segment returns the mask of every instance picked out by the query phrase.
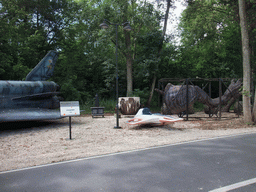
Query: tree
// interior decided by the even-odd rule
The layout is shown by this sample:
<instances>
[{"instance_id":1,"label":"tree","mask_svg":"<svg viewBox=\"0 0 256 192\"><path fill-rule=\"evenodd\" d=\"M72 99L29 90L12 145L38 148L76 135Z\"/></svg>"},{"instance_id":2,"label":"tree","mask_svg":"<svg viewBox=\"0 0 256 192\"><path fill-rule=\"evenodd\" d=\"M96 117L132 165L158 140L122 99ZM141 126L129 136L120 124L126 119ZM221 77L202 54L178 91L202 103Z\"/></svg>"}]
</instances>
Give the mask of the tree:
<instances>
[{"instance_id":1,"label":"tree","mask_svg":"<svg viewBox=\"0 0 256 192\"><path fill-rule=\"evenodd\" d=\"M59 42L60 52L60 58L56 68L56 77L53 78L62 86L62 92L69 93L72 89L80 99L84 101L92 100L92 97L97 93L101 96L107 98L115 97L115 79L116 75L115 68L116 60L115 56L116 34L115 28L110 26L108 30L103 30L98 26L106 19L113 23L117 23L121 24L128 20L132 27L133 31L126 33L122 27L118 27L118 62L119 84L119 92L121 96L136 94L148 86L148 82L152 79L144 74L138 75L140 67L144 63L139 59L150 54L139 50L143 50L144 42L138 42L143 35L151 34L151 31L157 31L160 27L159 23L160 18L152 5L141 1L112 1L108 0L100 1L96 0L92 1L82 0L84 1L76 1L79 8L76 12L75 16L76 20L69 27L62 30L62 37ZM127 72L128 63L130 67ZM136 77L136 83L133 82ZM75 96L70 94L70 97Z\"/></svg>"},{"instance_id":2,"label":"tree","mask_svg":"<svg viewBox=\"0 0 256 192\"><path fill-rule=\"evenodd\" d=\"M252 122L251 106L250 93L250 78L251 72L250 61L250 57L249 38L247 26L246 10L245 5L245 0L239 0L239 13L240 19L241 33L242 39L243 59L243 105L244 121L251 124Z\"/></svg>"},{"instance_id":3,"label":"tree","mask_svg":"<svg viewBox=\"0 0 256 192\"><path fill-rule=\"evenodd\" d=\"M161 45L159 47L158 52L158 56L159 58L162 51L165 37L167 28L167 24L169 15L169 11L171 6L171 2L173 1L169 0L166 0L167 3L166 10L164 18L164 23L161 39L162 39L161 41ZM150 92L150 94L147 102L147 106L149 107L154 93L155 87L157 76L157 70L155 70L155 71L151 87ZM157 66L158 64L155 65L156 69L158 68Z\"/></svg>"},{"instance_id":4,"label":"tree","mask_svg":"<svg viewBox=\"0 0 256 192\"><path fill-rule=\"evenodd\" d=\"M208 78L228 77L239 77L239 71L242 70L240 52L240 41L239 25L231 20L232 16L226 14L232 11L228 6L227 8L223 5L209 5L203 1L191 1L185 11L183 12L180 24L181 32L181 47L180 47L182 54L181 62L187 65L192 72L189 77L196 77L196 76Z\"/></svg>"},{"instance_id":5,"label":"tree","mask_svg":"<svg viewBox=\"0 0 256 192\"><path fill-rule=\"evenodd\" d=\"M0 25L1 38L0 51L0 69L1 79L9 79L18 80L25 78L27 74L43 57L49 50L58 48L58 41L61 37L61 31L68 26L69 22L67 15L68 8L72 13L72 5L70 9L68 0L44 0L40 1L30 0L1 0L0 17L1 18Z\"/></svg>"},{"instance_id":6,"label":"tree","mask_svg":"<svg viewBox=\"0 0 256 192\"><path fill-rule=\"evenodd\" d=\"M222 53L217 55L221 56L224 60L221 61L228 61L231 54L234 59L238 55L238 52L230 52L227 42L227 34L234 34L235 30L238 28L235 26L240 24L239 29L241 33L241 37L233 38L231 42L235 42L236 39L242 39L236 42L236 47L242 45L241 51L243 56L241 62L239 58L237 61L244 64L240 65L243 69L243 99L244 121L247 123L252 123L252 117L255 122L256 110L256 103L252 116L251 109L251 98L252 93L251 84L252 84L251 79L252 72L251 67L255 69L254 65L252 61L255 56L253 51L255 43L255 30L253 30L255 27L255 13L256 9L254 1L241 0L237 1L225 0L212 0L200 1L194 0L196 1L189 1L189 5L193 6L199 4L204 5L199 8L204 9L205 8L209 10L208 12L217 11L217 13L222 13L224 20L218 20L222 21L217 24L219 35L217 35L218 39L212 39L212 42L217 42L224 48ZM191 28L187 28L183 32L188 38L186 39L194 39L187 36L191 34ZM241 67L237 65L231 64L233 65L225 65L234 70ZM195 41L197 45L199 42L203 42L205 38L200 39ZM197 11L196 10L197 16L201 15ZM229 51L229 54L222 54L226 52ZM196 30L194 34L198 34ZM206 16L201 18L208 18ZM199 24L196 21L195 24ZM214 57L213 60L217 60ZM205 28L199 27L201 29ZM238 73L236 71L236 76ZM184 26L188 26L188 24Z\"/></svg>"},{"instance_id":7,"label":"tree","mask_svg":"<svg viewBox=\"0 0 256 192\"><path fill-rule=\"evenodd\" d=\"M138 48L137 40L139 35L152 30L160 28L160 17L159 12L155 11L154 7L149 3L145 1L137 1L133 0L125 1L115 0L110 2L106 0L101 3L101 10L103 10L102 16L103 16L102 20L106 19L114 23L122 23L129 22L133 30L131 32L127 32L118 27L118 38L119 36L118 44L118 48L119 52L124 59L125 57L126 67L126 81L127 91L126 96L133 96L133 69L134 61L137 56L136 51ZM114 31L109 30L106 33L110 39L113 39ZM115 44L115 40L111 40L112 43Z\"/></svg>"}]
</instances>

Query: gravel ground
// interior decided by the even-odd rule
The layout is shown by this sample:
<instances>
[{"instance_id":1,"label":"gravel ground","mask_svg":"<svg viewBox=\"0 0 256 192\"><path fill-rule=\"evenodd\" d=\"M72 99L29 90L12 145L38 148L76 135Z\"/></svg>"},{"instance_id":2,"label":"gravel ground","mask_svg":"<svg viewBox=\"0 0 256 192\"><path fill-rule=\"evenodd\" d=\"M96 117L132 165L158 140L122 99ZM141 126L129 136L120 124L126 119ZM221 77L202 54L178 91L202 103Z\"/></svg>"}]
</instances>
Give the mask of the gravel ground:
<instances>
[{"instance_id":1,"label":"gravel ground","mask_svg":"<svg viewBox=\"0 0 256 192\"><path fill-rule=\"evenodd\" d=\"M72 140L69 139L69 129L68 118L53 121L31 122L7 123L0 123L0 171L4 171L34 166L74 159L118 152L139 149L156 146L170 144L215 137L247 133L256 132L256 127L246 125L242 123L242 117L238 118L234 113L223 113L221 121L216 117L210 118L206 115L202 113L190 116L189 121L183 121L161 127L150 127L130 126L126 124L128 117L119 118L121 129L113 129L116 124L116 120L113 115L96 118L89 116L72 117Z\"/></svg>"}]
</instances>

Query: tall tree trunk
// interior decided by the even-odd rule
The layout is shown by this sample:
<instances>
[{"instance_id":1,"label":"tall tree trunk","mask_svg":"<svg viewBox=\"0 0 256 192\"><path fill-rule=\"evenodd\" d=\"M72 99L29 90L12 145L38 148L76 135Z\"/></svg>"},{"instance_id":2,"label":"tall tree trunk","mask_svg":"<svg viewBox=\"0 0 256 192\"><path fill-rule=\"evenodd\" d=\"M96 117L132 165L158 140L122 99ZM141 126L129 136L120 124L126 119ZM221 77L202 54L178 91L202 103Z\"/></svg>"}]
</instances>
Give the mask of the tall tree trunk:
<instances>
[{"instance_id":1,"label":"tall tree trunk","mask_svg":"<svg viewBox=\"0 0 256 192\"><path fill-rule=\"evenodd\" d=\"M132 70L133 60L131 52L131 44L130 33L125 31L125 40L127 52L126 56L127 64L127 92L126 96L128 97L132 96L133 92L133 83Z\"/></svg>"},{"instance_id":2,"label":"tall tree trunk","mask_svg":"<svg viewBox=\"0 0 256 192\"><path fill-rule=\"evenodd\" d=\"M153 81L151 86L150 95L146 105L148 107L150 107L150 105L153 95L155 88L156 78L156 74L154 74L154 76Z\"/></svg>"},{"instance_id":3,"label":"tall tree trunk","mask_svg":"<svg viewBox=\"0 0 256 192\"><path fill-rule=\"evenodd\" d=\"M167 23L169 14L169 10L171 5L171 0L167 0L167 6L165 15L165 19L164 24L162 36L162 44L159 49L158 51L159 57L162 50L163 44L163 43L167 28ZM155 87L156 79L156 73L154 73L154 75L152 85L150 90L150 94L149 98L147 102L147 106L150 107L150 104L153 97Z\"/></svg>"},{"instance_id":4,"label":"tall tree trunk","mask_svg":"<svg viewBox=\"0 0 256 192\"><path fill-rule=\"evenodd\" d=\"M125 49L126 64L127 74L126 72L127 84L127 89L126 96L128 97L132 96L133 92L133 75L132 77L133 71L132 72L133 63L133 59L131 51L131 36L129 31L124 30L125 41L126 51ZM122 7L121 9L123 12L123 23L127 22L128 20L127 15L128 17L128 12L130 4L131 3L132 6L134 6L135 1L133 0L129 3L129 1L123 1ZM125 27L124 25L123 27Z\"/></svg>"},{"instance_id":5,"label":"tall tree trunk","mask_svg":"<svg viewBox=\"0 0 256 192\"><path fill-rule=\"evenodd\" d=\"M252 83L252 88L255 88L253 89L254 93L254 101L253 101L254 103L252 113L252 120L255 124L256 122L256 87L254 85L253 81L253 77L255 73L255 66L253 66L252 71L252 81L251 79ZM254 57L254 48L252 45L251 52L252 59L251 62L254 63L255 63L254 60L255 62Z\"/></svg>"},{"instance_id":6,"label":"tall tree trunk","mask_svg":"<svg viewBox=\"0 0 256 192\"><path fill-rule=\"evenodd\" d=\"M246 18L246 13L245 0L239 0L239 12L240 20L241 32L242 40L243 60L243 110L244 122L247 123L251 124L252 122L251 102L250 99L250 77L251 73L250 62L250 54L249 41L248 28Z\"/></svg>"},{"instance_id":7,"label":"tall tree trunk","mask_svg":"<svg viewBox=\"0 0 256 192\"><path fill-rule=\"evenodd\" d=\"M167 23L169 14L169 10L171 5L171 0L167 0L167 6L165 15L164 26L162 36L164 37L166 33L167 27Z\"/></svg>"},{"instance_id":8,"label":"tall tree trunk","mask_svg":"<svg viewBox=\"0 0 256 192\"><path fill-rule=\"evenodd\" d=\"M255 89L254 98L254 102L252 114L252 120L255 124L256 122L256 87Z\"/></svg>"}]
</instances>

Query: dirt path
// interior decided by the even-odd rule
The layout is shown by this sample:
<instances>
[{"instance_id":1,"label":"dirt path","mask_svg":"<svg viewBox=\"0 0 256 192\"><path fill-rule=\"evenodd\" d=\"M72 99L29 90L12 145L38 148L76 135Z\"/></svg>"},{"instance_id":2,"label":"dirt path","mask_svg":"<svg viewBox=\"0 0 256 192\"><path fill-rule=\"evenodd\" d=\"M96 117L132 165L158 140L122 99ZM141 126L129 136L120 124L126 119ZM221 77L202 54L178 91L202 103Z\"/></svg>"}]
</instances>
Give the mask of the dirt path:
<instances>
[{"instance_id":1,"label":"dirt path","mask_svg":"<svg viewBox=\"0 0 256 192\"><path fill-rule=\"evenodd\" d=\"M196 113L197 118L191 118L187 121L178 122L164 127L141 127L129 126L125 123L129 118L120 118L120 125L123 129L113 129L116 124L116 120L114 116L107 116L104 118L92 118L91 116L83 117L72 117L72 140L69 140L69 131L68 118L54 121L47 121L39 123L34 122L26 123L18 123L0 124L0 171L4 171L68 160L117 152L144 148L154 146L208 138L220 136L256 132L256 127L252 126L246 126L242 123L242 119L237 117L233 114L229 114L220 120L216 118L208 118L204 113Z\"/></svg>"}]
</instances>

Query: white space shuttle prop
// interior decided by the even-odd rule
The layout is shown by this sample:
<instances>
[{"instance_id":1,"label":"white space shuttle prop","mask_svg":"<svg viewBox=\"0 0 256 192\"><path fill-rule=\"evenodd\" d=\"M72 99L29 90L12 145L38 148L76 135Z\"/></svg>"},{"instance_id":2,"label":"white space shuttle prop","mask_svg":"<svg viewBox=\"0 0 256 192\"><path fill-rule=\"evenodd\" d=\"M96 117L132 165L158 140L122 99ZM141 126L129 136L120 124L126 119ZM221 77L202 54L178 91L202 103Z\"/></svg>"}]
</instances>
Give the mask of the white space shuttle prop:
<instances>
[{"instance_id":1,"label":"white space shuttle prop","mask_svg":"<svg viewBox=\"0 0 256 192\"><path fill-rule=\"evenodd\" d=\"M139 109L139 110L136 115L135 115L133 119L130 119L127 123L130 125L143 125L162 126L168 124L175 123L173 122L183 121L183 118L178 118L178 116L163 115L158 113L154 114L152 114L148 108L141 108L143 109Z\"/></svg>"}]
</instances>

